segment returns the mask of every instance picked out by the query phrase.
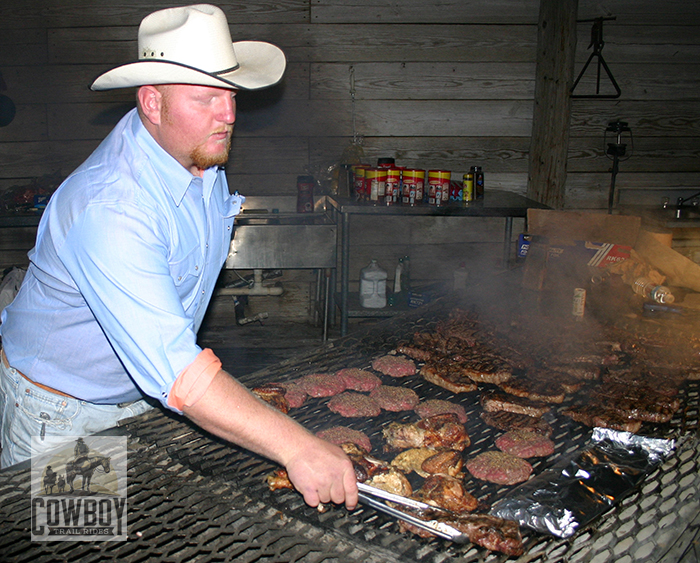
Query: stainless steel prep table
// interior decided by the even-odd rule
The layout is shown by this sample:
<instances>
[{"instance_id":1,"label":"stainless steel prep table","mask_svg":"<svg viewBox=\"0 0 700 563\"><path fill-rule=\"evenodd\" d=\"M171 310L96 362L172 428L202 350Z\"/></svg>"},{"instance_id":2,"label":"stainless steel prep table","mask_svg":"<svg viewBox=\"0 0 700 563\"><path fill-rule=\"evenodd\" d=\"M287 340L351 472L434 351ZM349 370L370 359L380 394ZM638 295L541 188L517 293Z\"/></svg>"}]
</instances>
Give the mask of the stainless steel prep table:
<instances>
[{"instance_id":1,"label":"stainless steel prep table","mask_svg":"<svg viewBox=\"0 0 700 563\"><path fill-rule=\"evenodd\" d=\"M352 215L377 216L418 216L491 217L495 218L502 217L504 221L503 262L507 264L510 256L511 248L513 218L526 218L528 208L548 209L548 206L513 192L494 190L487 190L483 199L465 203L451 203L438 207L422 204L413 206L403 205L379 205L373 202L358 202L353 200L340 198L328 198L329 203L337 209L339 220L341 224L339 229L341 244L340 296L338 305L341 312L341 336L345 336L347 332L349 313L349 304L348 300L349 288L350 224Z\"/></svg>"}]
</instances>

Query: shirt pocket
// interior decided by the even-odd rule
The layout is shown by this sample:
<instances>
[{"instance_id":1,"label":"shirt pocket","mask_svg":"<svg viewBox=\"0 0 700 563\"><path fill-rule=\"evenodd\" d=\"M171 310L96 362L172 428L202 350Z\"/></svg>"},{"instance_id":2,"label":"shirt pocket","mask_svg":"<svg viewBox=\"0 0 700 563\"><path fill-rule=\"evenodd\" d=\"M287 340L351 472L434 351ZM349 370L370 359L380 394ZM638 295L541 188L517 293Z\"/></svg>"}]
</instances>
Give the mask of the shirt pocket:
<instances>
[{"instance_id":1,"label":"shirt pocket","mask_svg":"<svg viewBox=\"0 0 700 563\"><path fill-rule=\"evenodd\" d=\"M185 308L189 305L189 301L196 295L196 291L200 282L203 269L204 259L198 247L194 247L182 259L170 262L170 270L176 288Z\"/></svg>"}]
</instances>

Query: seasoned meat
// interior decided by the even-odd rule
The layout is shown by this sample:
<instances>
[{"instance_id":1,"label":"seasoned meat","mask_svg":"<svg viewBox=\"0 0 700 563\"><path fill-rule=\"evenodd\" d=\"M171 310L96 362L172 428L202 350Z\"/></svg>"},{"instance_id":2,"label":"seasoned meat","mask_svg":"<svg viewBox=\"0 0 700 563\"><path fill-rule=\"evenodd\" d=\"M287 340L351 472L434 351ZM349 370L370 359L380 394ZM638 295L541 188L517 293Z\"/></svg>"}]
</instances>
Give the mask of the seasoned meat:
<instances>
[{"instance_id":1,"label":"seasoned meat","mask_svg":"<svg viewBox=\"0 0 700 563\"><path fill-rule=\"evenodd\" d=\"M371 441L368 436L363 432L349 428L345 426L334 426L334 427L318 432L316 435L320 438L339 446L348 442L356 445L361 448L364 452L370 453L372 449Z\"/></svg>"},{"instance_id":2,"label":"seasoned meat","mask_svg":"<svg viewBox=\"0 0 700 563\"><path fill-rule=\"evenodd\" d=\"M253 388L252 393L278 410L286 414L289 412L290 405L285 397L285 389L279 385L275 384L265 384L265 385Z\"/></svg>"},{"instance_id":3,"label":"seasoned meat","mask_svg":"<svg viewBox=\"0 0 700 563\"><path fill-rule=\"evenodd\" d=\"M556 382L552 381L539 381L533 376L520 376L513 377L499 385L502 390L509 394L545 403L562 403L566 395L564 388Z\"/></svg>"},{"instance_id":4,"label":"seasoned meat","mask_svg":"<svg viewBox=\"0 0 700 563\"><path fill-rule=\"evenodd\" d=\"M416 392L409 388L394 386L382 385L371 392L369 397L375 401L382 409L393 412L398 412L412 409L419 403L419 397Z\"/></svg>"},{"instance_id":5,"label":"seasoned meat","mask_svg":"<svg viewBox=\"0 0 700 563\"><path fill-rule=\"evenodd\" d=\"M527 429L519 429L517 430L512 430L498 437L495 441L495 445L502 451L520 458L541 457L551 455L554 451L554 443L548 438Z\"/></svg>"},{"instance_id":6,"label":"seasoned meat","mask_svg":"<svg viewBox=\"0 0 700 563\"><path fill-rule=\"evenodd\" d=\"M405 450L396 455L391 462L391 466L406 474L413 472L417 473L423 477L427 477L428 473L422 469L422 465L425 460L435 455L439 451L432 448L420 447Z\"/></svg>"},{"instance_id":7,"label":"seasoned meat","mask_svg":"<svg viewBox=\"0 0 700 563\"><path fill-rule=\"evenodd\" d=\"M433 475L443 475L451 477L457 477L462 476L463 461L461 452L453 450L444 450L438 452L431 456L425 459L421 465L422 472Z\"/></svg>"},{"instance_id":8,"label":"seasoned meat","mask_svg":"<svg viewBox=\"0 0 700 563\"><path fill-rule=\"evenodd\" d=\"M385 491L406 497L410 497L413 493L411 485L407 478L399 471L391 467L388 471L376 474L367 481L367 484Z\"/></svg>"},{"instance_id":9,"label":"seasoned meat","mask_svg":"<svg viewBox=\"0 0 700 563\"><path fill-rule=\"evenodd\" d=\"M396 378L400 378L416 374L416 367L414 361L400 356L390 355L386 355L374 360L371 365L373 369L383 374Z\"/></svg>"},{"instance_id":10,"label":"seasoned meat","mask_svg":"<svg viewBox=\"0 0 700 563\"><path fill-rule=\"evenodd\" d=\"M402 354L420 362L424 362L430 360L434 353L429 350L423 349L419 347L406 344L397 346L396 351L400 354Z\"/></svg>"},{"instance_id":11,"label":"seasoned meat","mask_svg":"<svg viewBox=\"0 0 700 563\"><path fill-rule=\"evenodd\" d=\"M459 423L456 415L447 414L424 419L416 423L404 424L393 422L383 429L383 434L388 448L402 450L410 448L428 447L438 449L453 449L462 452L470 443L464 424Z\"/></svg>"},{"instance_id":12,"label":"seasoned meat","mask_svg":"<svg viewBox=\"0 0 700 563\"><path fill-rule=\"evenodd\" d=\"M484 514L464 514L454 521L450 520L446 522L467 535L472 543L493 551L501 552L510 556L520 556L525 552L518 523Z\"/></svg>"},{"instance_id":13,"label":"seasoned meat","mask_svg":"<svg viewBox=\"0 0 700 563\"><path fill-rule=\"evenodd\" d=\"M328 403L328 407L331 411L346 417L371 417L378 416L381 412L381 408L375 400L368 396L360 393L349 391L345 391L331 398Z\"/></svg>"},{"instance_id":14,"label":"seasoned meat","mask_svg":"<svg viewBox=\"0 0 700 563\"><path fill-rule=\"evenodd\" d=\"M356 368L346 368L338 371L335 375L345 383L345 388L348 390L352 390L362 392L369 392L381 385L381 379L377 376L369 371Z\"/></svg>"},{"instance_id":15,"label":"seasoned meat","mask_svg":"<svg viewBox=\"0 0 700 563\"><path fill-rule=\"evenodd\" d=\"M290 408L299 408L304 404L308 396L306 392L302 389L298 383L293 381L278 384L285 390L284 396Z\"/></svg>"},{"instance_id":16,"label":"seasoned meat","mask_svg":"<svg viewBox=\"0 0 700 563\"><path fill-rule=\"evenodd\" d=\"M464 407L459 404L444 400L436 399L429 399L420 402L414 409L417 414L422 418L428 418L437 415L447 413L453 413L457 415L460 423L467 423L467 416Z\"/></svg>"},{"instance_id":17,"label":"seasoned meat","mask_svg":"<svg viewBox=\"0 0 700 563\"><path fill-rule=\"evenodd\" d=\"M498 392L494 390L490 390L483 393L481 397L481 403L484 409L489 412L502 411L512 412L536 417L540 417L550 410L550 406L544 403L531 400L503 393Z\"/></svg>"},{"instance_id":18,"label":"seasoned meat","mask_svg":"<svg viewBox=\"0 0 700 563\"><path fill-rule=\"evenodd\" d=\"M477 389L476 383L457 366L451 361L443 358L438 360L432 360L425 363L420 370L420 375L427 381L444 388L454 393L461 393L473 391Z\"/></svg>"},{"instance_id":19,"label":"seasoned meat","mask_svg":"<svg viewBox=\"0 0 700 563\"><path fill-rule=\"evenodd\" d=\"M487 451L467 461L466 466L469 472L476 478L502 485L511 485L522 482L528 479L532 471L532 466L524 459L499 451Z\"/></svg>"},{"instance_id":20,"label":"seasoned meat","mask_svg":"<svg viewBox=\"0 0 700 563\"><path fill-rule=\"evenodd\" d=\"M485 411L480 414L485 423L498 429L506 431L518 429L528 429L541 435L549 437L552 434L553 430L550 424L538 417L534 417L523 414L504 411L499 411L491 412Z\"/></svg>"},{"instance_id":21,"label":"seasoned meat","mask_svg":"<svg viewBox=\"0 0 700 563\"><path fill-rule=\"evenodd\" d=\"M345 382L334 374L324 373L319 374L312 374L306 375L297 380L299 386L311 397L328 397L336 395L345 390Z\"/></svg>"},{"instance_id":22,"label":"seasoned meat","mask_svg":"<svg viewBox=\"0 0 700 563\"><path fill-rule=\"evenodd\" d=\"M465 512L475 511L478 506L478 500L465 489L462 480L451 476L441 475L432 475L427 477L421 487L416 492L414 496L416 499L431 505L449 510L459 514Z\"/></svg>"},{"instance_id":23,"label":"seasoned meat","mask_svg":"<svg viewBox=\"0 0 700 563\"><path fill-rule=\"evenodd\" d=\"M629 418L612 409L598 405L579 405L565 408L560 412L564 415L587 426L609 428L615 430L637 433L641 428L642 421Z\"/></svg>"},{"instance_id":24,"label":"seasoned meat","mask_svg":"<svg viewBox=\"0 0 700 563\"><path fill-rule=\"evenodd\" d=\"M272 491L283 489L294 489L294 487L289 479L288 474L286 470L281 468L275 470L271 473L266 476L266 480L269 490Z\"/></svg>"}]
</instances>

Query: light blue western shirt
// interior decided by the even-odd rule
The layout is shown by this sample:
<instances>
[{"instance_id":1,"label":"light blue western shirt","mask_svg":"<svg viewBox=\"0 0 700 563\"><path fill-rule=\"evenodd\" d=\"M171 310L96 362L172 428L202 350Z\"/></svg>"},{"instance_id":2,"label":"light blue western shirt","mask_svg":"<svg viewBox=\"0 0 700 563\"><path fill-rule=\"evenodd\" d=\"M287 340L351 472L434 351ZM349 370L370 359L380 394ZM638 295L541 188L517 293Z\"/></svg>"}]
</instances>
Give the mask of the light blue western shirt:
<instances>
[{"instance_id":1,"label":"light blue western shirt","mask_svg":"<svg viewBox=\"0 0 700 563\"><path fill-rule=\"evenodd\" d=\"M37 382L92 403L113 404L140 399L144 394L158 399L167 407L168 392L179 373L194 360L201 350L196 343L196 336L229 249L234 220L244 198L229 193L224 171L215 166L205 171L202 178L192 175L154 141L134 109L127 114L91 155L55 192L41 218L35 247L29 252L30 264L21 289L12 304L2 314L2 345L13 367Z\"/></svg>"}]
</instances>

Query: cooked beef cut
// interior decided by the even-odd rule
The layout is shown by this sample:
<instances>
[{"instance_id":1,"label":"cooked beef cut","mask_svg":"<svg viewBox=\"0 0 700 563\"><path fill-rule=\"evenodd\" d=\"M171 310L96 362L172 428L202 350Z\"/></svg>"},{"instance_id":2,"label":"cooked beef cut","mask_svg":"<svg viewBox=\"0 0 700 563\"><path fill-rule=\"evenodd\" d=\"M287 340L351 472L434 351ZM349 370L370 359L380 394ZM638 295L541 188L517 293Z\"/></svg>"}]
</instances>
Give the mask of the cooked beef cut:
<instances>
[{"instance_id":1,"label":"cooked beef cut","mask_svg":"<svg viewBox=\"0 0 700 563\"><path fill-rule=\"evenodd\" d=\"M328 397L336 395L345 390L345 382L334 374L324 373L306 375L296 380L299 386L311 397Z\"/></svg>"},{"instance_id":2,"label":"cooked beef cut","mask_svg":"<svg viewBox=\"0 0 700 563\"><path fill-rule=\"evenodd\" d=\"M488 390L481 394L481 404L485 410L490 412L501 411L505 411L527 415L535 417L540 417L550 410L550 406L544 403L531 400L499 392L495 390Z\"/></svg>"},{"instance_id":3,"label":"cooked beef cut","mask_svg":"<svg viewBox=\"0 0 700 563\"><path fill-rule=\"evenodd\" d=\"M587 426L609 428L615 430L637 433L640 430L642 422L639 420L631 419L610 408L603 407L599 405L579 405L565 408L560 413Z\"/></svg>"},{"instance_id":4,"label":"cooked beef cut","mask_svg":"<svg viewBox=\"0 0 700 563\"><path fill-rule=\"evenodd\" d=\"M518 523L484 514L464 514L454 521L450 520L446 522L466 534L471 542L490 550L500 552L510 556L520 556L525 552Z\"/></svg>"},{"instance_id":5,"label":"cooked beef cut","mask_svg":"<svg viewBox=\"0 0 700 563\"><path fill-rule=\"evenodd\" d=\"M383 435L388 449L401 450L412 448L420 448L427 447L437 449L450 449L462 451L471 443L463 424L459 423L456 414L445 414L421 420L417 423L409 423L405 424L393 422L383 429Z\"/></svg>"},{"instance_id":6,"label":"cooked beef cut","mask_svg":"<svg viewBox=\"0 0 700 563\"><path fill-rule=\"evenodd\" d=\"M543 384L550 384L562 389L565 394L571 394L576 392L582 388L586 383L585 381L565 371L545 369L535 371L536 375L532 377Z\"/></svg>"},{"instance_id":7,"label":"cooked beef cut","mask_svg":"<svg viewBox=\"0 0 700 563\"><path fill-rule=\"evenodd\" d=\"M356 368L347 368L339 370L335 375L344 382L346 390L352 390L362 392L369 392L381 385L381 379L377 376L369 371Z\"/></svg>"},{"instance_id":8,"label":"cooked beef cut","mask_svg":"<svg viewBox=\"0 0 700 563\"><path fill-rule=\"evenodd\" d=\"M429 360L434 356L434 352L415 346L407 344L403 344L396 347L397 353L402 354L420 362L424 362Z\"/></svg>"},{"instance_id":9,"label":"cooked beef cut","mask_svg":"<svg viewBox=\"0 0 700 563\"><path fill-rule=\"evenodd\" d=\"M349 391L345 391L331 398L328 403L328 407L331 411L348 418L357 417L371 417L378 416L381 412L381 408L375 400L368 396L361 393Z\"/></svg>"},{"instance_id":10,"label":"cooked beef cut","mask_svg":"<svg viewBox=\"0 0 700 563\"><path fill-rule=\"evenodd\" d=\"M421 368L420 373L423 378L429 382L449 390L454 393L460 393L474 391L477 389L477 384L458 367L448 360L441 359L437 361L430 360Z\"/></svg>"},{"instance_id":11,"label":"cooked beef cut","mask_svg":"<svg viewBox=\"0 0 700 563\"><path fill-rule=\"evenodd\" d=\"M493 412L483 411L480 416L485 423L500 430L508 431L518 429L527 429L544 436L548 437L552 434L553 430L550 424L538 417L534 417L523 414L504 411L497 411Z\"/></svg>"},{"instance_id":12,"label":"cooked beef cut","mask_svg":"<svg viewBox=\"0 0 700 563\"><path fill-rule=\"evenodd\" d=\"M532 372L527 374L513 377L498 385L502 390L509 394L545 403L562 403L566 397L566 392L560 384L554 381L537 379L537 375Z\"/></svg>"},{"instance_id":13,"label":"cooked beef cut","mask_svg":"<svg viewBox=\"0 0 700 563\"><path fill-rule=\"evenodd\" d=\"M328 429L320 431L316 435L320 438L339 446L348 442L356 445L366 452L371 452L372 448L371 442L368 436L363 432L349 428L345 426L335 426Z\"/></svg>"},{"instance_id":14,"label":"cooked beef cut","mask_svg":"<svg viewBox=\"0 0 700 563\"><path fill-rule=\"evenodd\" d=\"M650 401L646 401L631 399L627 397L611 396L603 394L593 393L589 400L589 404L612 410L624 417L629 419L657 423L663 423L671 420L675 411L667 406Z\"/></svg>"},{"instance_id":15,"label":"cooked beef cut","mask_svg":"<svg viewBox=\"0 0 700 563\"><path fill-rule=\"evenodd\" d=\"M392 355L386 355L374 360L371 365L374 370L391 377L398 378L407 377L416 373L416 367L414 361L404 357Z\"/></svg>"},{"instance_id":16,"label":"cooked beef cut","mask_svg":"<svg viewBox=\"0 0 700 563\"><path fill-rule=\"evenodd\" d=\"M602 371L599 366L591 363L578 363L574 362L570 363L565 363L551 362L545 359L545 363L548 369L568 374L576 379L587 381L591 381L598 380Z\"/></svg>"},{"instance_id":17,"label":"cooked beef cut","mask_svg":"<svg viewBox=\"0 0 700 563\"><path fill-rule=\"evenodd\" d=\"M289 412L290 405L285 397L285 390L282 386L275 384L267 384L251 389L252 393L278 410L286 414Z\"/></svg>"},{"instance_id":18,"label":"cooked beef cut","mask_svg":"<svg viewBox=\"0 0 700 563\"><path fill-rule=\"evenodd\" d=\"M463 476L461 472L463 465L463 460L460 452L453 450L443 450L438 452L424 460L421 466L421 470L425 473L433 475L445 475L451 477L458 477Z\"/></svg>"},{"instance_id":19,"label":"cooked beef cut","mask_svg":"<svg viewBox=\"0 0 700 563\"><path fill-rule=\"evenodd\" d=\"M415 408L415 412L422 418L428 418L440 414L449 413L453 413L457 415L460 422L465 424L467 421L467 417L466 412L463 406L459 404L444 400L436 399L429 399L420 402Z\"/></svg>"},{"instance_id":20,"label":"cooked beef cut","mask_svg":"<svg viewBox=\"0 0 700 563\"><path fill-rule=\"evenodd\" d=\"M521 458L542 457L551 455L554 451L554 443L548 438L527 429L520 429L516 430L512 430L500 436L495 440L495 444L498 449L504 452Z\"/></svg>"},{"instance_id":21,"label":"cooked beef cut","mask_svg":"<svg viewBox=\"0 0 700 563\"><path fill-rule=\"evenodd\" d=\"M596 387L591 390L591 396L595 402L609 402L621 399L629 400L630 402L639 404L641 409L656 411L659 409L664 409L673 412L677 411L681 405L681 400L676 396L669 396L658 392L653 388L646 386L639 386L627 385L622 383L610 382Z\"/></svg>"},{"instance_id":22,"label":"cooked beef cut","mask_svg":"<svg viewBox=\"0 0 700 563\"><path fill-rule=\"evenodd\" d=\"M524 459L499 451L487 451L467 461L466 466L469 472L476 478L502 485L511 485L522 482L528 479L532 471L532 466Z\"/></svg>"},{"instance_id":23,"label":"cooked beef cut","mask_svg":"<svg viewBox=\"0 0 700 563\"><path fill-rule=\"evenodd\" d=\"M462 479L447 476L442 475L432 475L426 478L421 487L415 493L414 498L427 504L455 512L459 514L476 510L479 504L478 500L465 489Z\"/></svg>"},{"instance_id":24,"label":"cooked beef cut","mask_svg":"<svg viewBox=\"0 0 700 563\"><path fill-rule=\"evenodd\" d=\"M411 410L419 403L419 397L416 392L409 388L395 386L383 385L373 390L369 396L372 399L383 409L387 411L396 412Z\"/></svg>"},{"instance_id":25,"label":"cooked beef cut","mask_svg":"<svg viewBox=\"0 0 700 563\"><path fill-rule=\"evenodd\" d=\"M683 382L683 378L674 373L668 374L664 374L643 369L630 367L632 368L616 370L609 370L602 375L602 384L619 384L645 390L650 389L655 393L669 397L676 397Z\"/></svg>"}]
</instances>

